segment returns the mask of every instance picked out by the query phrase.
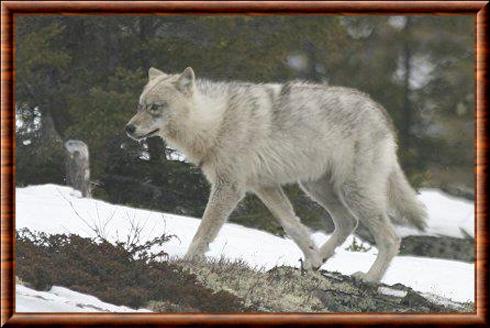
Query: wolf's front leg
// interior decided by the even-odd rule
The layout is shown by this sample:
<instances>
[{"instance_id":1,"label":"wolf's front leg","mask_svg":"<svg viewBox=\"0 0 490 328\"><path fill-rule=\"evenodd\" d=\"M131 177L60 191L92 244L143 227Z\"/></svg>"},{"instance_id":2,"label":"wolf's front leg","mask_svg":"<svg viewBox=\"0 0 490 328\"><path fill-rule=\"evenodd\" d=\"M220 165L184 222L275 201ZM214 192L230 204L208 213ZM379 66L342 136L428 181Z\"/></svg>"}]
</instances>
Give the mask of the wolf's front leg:
<instances>
[{"instance_id":1,"label":"wolf's front leg","mask_svg":"<svg viewBox=\"0 0 490 328\"><path fill-rule=\"evenodd\" d=\"M209 245L216 237L218 233L230 214L244 195L243 191L235 185L230 183L218 183L213 186L211 192L202 220L186 254L185 259L191 259L197 257L202 257L208 249Z\"/></svg>"}]
</instances>

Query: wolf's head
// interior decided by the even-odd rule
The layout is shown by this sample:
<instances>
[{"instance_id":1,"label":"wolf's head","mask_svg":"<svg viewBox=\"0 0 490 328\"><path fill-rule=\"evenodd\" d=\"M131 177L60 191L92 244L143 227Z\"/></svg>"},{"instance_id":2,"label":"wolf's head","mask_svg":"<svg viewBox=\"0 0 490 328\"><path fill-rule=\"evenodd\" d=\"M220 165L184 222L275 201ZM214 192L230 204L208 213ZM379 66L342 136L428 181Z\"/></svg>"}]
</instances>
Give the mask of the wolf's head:
<instances>
[{"instance_id":1,"label":"wolf's head","mask_svg":"<svg viewBox=\"0 0 490 328\"><path fill-rule=\"evenodd\" d=\"M136 140L140 140L153 135L158 135L164 138L173 134L175 129L178 129L178 123L185 122L194 107L195 80L195 76L192 68L188 67L180 74L167 74L155 68L150 68L148 74L148 82L144 88L139 100L137 112L131 119L126 126L126 131L128 136Z\"/></svg>"}]
</instances>

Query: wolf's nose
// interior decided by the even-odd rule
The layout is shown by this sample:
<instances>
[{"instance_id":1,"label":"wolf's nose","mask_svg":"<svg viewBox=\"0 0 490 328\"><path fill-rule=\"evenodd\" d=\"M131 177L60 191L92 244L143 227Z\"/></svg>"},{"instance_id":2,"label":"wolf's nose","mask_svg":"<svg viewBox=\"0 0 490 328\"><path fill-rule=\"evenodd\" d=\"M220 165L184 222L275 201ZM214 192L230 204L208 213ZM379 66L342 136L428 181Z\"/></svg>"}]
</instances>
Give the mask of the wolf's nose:
<instances>
[{"instance_id":1,"label":"wolf's nose","mask_svg":"<svg viewBox=\"0 0 490 328\"><path fill-rule=\"evenodd\" d=\"M126 132L129 134L133 134L135 132L136 128L133 124L130 124L126 125Z\"/></svg>"}]
</instances>

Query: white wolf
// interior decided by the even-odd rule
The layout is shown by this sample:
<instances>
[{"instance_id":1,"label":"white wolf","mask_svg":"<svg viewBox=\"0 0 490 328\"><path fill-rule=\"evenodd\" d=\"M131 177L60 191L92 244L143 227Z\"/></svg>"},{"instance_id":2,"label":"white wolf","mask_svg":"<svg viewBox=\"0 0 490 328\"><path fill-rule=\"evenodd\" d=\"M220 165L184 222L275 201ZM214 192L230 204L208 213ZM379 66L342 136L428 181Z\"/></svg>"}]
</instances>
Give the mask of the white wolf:
<instances>
[{"instance_id":1,"label":"white wolf","mask_svg":"<svg viewBox=\"0 0 490 328\"><path fill-rule=\"evenodd\" d=\"M140 97L138 111L126 127L128 135L136 140L159 135L171 146L185 154L186 158L200 167L212 186L209 200L200 225L187 253L186 258L203 256L230 214L246 192L254 192L265 204L305 255L304 266L309 269L318 269L356 227L359 219L367 226L374 238L379 252L373 265L367 273L356 272L355 277L372 283L381 279L394 256L398 253L400 240L389 219L424 230L426 218L426 210L416 197L398 163L396 139L390 118L381 106L362 93L352 89L297 82L282 84L258 84L235 82L213 82L196 78L192 68L186 68L182 74L167 74L151 67L149 71L149 80ZM296 215L281 186L297 182L307 194L329 212L335 224L335 231L324 245L317 247L311 239L309 231Z\"/></svg>"}]
</instances>

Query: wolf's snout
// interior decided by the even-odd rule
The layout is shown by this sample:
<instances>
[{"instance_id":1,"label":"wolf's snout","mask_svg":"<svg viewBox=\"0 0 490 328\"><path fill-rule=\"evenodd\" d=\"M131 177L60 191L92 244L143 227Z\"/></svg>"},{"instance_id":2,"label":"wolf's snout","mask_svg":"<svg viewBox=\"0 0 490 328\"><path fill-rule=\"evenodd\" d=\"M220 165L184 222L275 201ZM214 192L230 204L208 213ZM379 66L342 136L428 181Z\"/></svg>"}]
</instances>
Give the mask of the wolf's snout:
<instances>
[{"instance_id":1,"label":"wolf's snout","mask_svg":"<svg viewBox=\"0 0 490 328\"><path fill-rule=\"evenodd\" d=\"M134 134L135 130L136 132L136 128L133 124L129 124L127 125L126 126L126 130L127 134L131 134L130 135Z\"/></svg>"}]
</instances>

